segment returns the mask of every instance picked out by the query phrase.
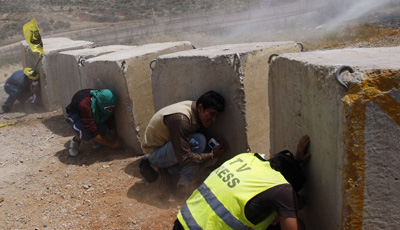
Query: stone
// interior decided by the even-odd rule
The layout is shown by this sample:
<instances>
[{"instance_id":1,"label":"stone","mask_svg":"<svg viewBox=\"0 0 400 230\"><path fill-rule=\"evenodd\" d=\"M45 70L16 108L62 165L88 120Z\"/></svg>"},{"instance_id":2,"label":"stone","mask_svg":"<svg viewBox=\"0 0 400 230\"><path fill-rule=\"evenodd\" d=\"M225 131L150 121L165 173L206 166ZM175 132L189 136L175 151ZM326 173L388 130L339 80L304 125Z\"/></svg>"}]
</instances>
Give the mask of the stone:
<instances>
[{"instance_id":1,"label":"stone","mask_svg":"<svg viewBox=\"0 0 400 230\"><path fill-rule=\"evenodd\" d=\"M94 47L95 44L93 42L74 40L64 37L58 37L56 38L46 38L42 39L44 52L44 56L37 52L32 52L29 45L25 40L21 41L22 57L22 63L24 68L28 67L36 69L40 75L40 99L42 104L47 111L52 111L60 107L60 103L59 98L59 94L62 89L57 88L60 75L57 75L54 68L55 64L54 62L56 54L63 51L78 49L82 49L88 47Z\"/></svg>"},{"instance_id":2,"label":"stone","mask_svg":"<svg viewBox=\"0 0 400 230\"><path fill-rule=\"evenodd\" d=\"M217 121L209 130L211 136L220 137L227 141L230 148L228 153L221 157L225 160L241 152L264 152L269 153L269 127L268 84L269 60L271 55L292 52L298 52L302 49L296 42L266 42L264 43L253 43L231 44L207 47L164 55L159 57L152 75L152 80L154 100L154 106L156 111L171 104L185 100L197 100L199 96L210 90L218 92L225 98L226 104L225 110L220 116Z\"/></svg>"},{"instance_id":3,"label":"stone","mask_svg":"<svg viewBox=\"0 0 400 230\"><path fill-rule=\"evenodd\" d=\"M313 155L307 167L308 181L306 190L308 199L304 215L307 228L346 229L349 225L353 229L396 229L400 221L400 210L398 206L400 194L400 184L393 178L400 178L400 160L398 156L400 148L400 77L400 47L388 48L360 48L285 54L281 55L270 66L270 92L272 96L269 102L271 114L271 146L272 152L288 149L295 150L298 141L302 135L309 134L311 142L309 151ZM336 77L346 85L348 89L337 81ZM342 69L343 64L352 68ZM335 71L344 70L341 74Z\"/></svg>"}]
</instances>

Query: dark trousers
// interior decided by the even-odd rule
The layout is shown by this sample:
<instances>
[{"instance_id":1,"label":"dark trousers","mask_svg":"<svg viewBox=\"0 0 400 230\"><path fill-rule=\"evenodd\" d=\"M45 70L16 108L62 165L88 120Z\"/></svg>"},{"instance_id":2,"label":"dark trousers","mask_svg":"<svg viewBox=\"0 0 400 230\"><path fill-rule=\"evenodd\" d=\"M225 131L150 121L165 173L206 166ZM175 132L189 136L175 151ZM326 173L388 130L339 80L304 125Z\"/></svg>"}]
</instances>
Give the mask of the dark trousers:
<instances>
[{"instance_id":1,"label":"dark trousers","mask_svg":"<svg viewBox=\"0 0 400 230\"><path fill-rule=\"evenodd\" d=\"M32 95L28 92L24 92L19 88L16 86L15 85L6 83L4 86L5 92L9 95L5 102L3 103L2 108L6 112L10 110L15 101L18 100L22 103L26 101Z\"/></svg>"},{"instance_id":2,"label":"dark trousers","mask_svg":"<svg viewBox=\"0 0 400 230\"><path fill-rule=\"evenodd\" d=\"M173 230L184 230L183 226L181 224L177 218L174 223Z\"/></svg>"}]
</instances>

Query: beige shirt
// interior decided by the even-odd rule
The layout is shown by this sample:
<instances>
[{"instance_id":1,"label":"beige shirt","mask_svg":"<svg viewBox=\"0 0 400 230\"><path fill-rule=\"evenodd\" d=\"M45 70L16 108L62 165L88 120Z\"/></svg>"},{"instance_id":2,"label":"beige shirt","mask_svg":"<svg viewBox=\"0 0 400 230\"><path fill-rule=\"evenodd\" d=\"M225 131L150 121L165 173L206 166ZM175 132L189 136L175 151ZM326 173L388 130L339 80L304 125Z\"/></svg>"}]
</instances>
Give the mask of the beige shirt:
<instances>
[{"instance_id":1,"label":"beige shirt","mask_svg":"<svg viewBox=\"0 0 400 230\"><path fill-rule=\"evenodd\" d=\"M194 165L199 164L212 158L213 154L211 153L204 153L200 154L191 152L189 142L189 135L198 131L201 126L200 120L199 120L196 108L196 102L192 101L183 101L163 108L156 113L151 119L145 131L144 142L142 145L144 151L147 155L153 152L158 148L161 147L169 141L171 141L178 160L181 165Z\"/></svg>"}]
</instances>

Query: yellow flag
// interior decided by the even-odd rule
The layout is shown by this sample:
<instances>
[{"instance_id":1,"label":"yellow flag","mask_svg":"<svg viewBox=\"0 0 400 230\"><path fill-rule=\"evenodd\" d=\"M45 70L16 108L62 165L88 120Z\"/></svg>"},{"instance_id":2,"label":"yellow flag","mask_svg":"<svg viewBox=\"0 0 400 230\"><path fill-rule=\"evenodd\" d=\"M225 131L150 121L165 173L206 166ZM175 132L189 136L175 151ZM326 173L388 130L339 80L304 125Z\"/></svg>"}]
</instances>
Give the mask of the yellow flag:
<instances>
[{"instance_id":1,"label":"yellow flag","mask_svg":"<svg viewBox=\"0 0 400 230\"><path fill-rule=\"evenodd\" d=\"M32 52L38 52L42 54L43 56L43 45L40 33L39 34L39 30L37 26L35 18L33 18L30 22L26 23L23 27L23 30L25 38L28 44L30 45Z\"/></svg>"}]
</instances>

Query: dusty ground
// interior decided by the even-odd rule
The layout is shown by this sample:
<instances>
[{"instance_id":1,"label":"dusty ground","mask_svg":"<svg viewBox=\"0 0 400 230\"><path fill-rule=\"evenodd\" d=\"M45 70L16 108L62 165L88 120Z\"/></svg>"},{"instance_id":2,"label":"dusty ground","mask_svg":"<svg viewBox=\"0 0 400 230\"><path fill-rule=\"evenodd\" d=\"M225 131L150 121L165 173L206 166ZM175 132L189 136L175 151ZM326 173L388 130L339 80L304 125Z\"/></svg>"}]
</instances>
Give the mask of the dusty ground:
<instances>
[{"instance_id":1,"label":"dusty ground","mask_svg":"<svg viewBox=\"0 0 400 230\"><path fill-rule=\"evenodd\" d=\"M0 229L171 229L177 213L183 201L165 200L158 197L164 195L157 184L146 184L140 177L137 166L139 157L123 149L113 150L108 148L92 149L91 144L87 143L82 146L81 154L75 158L69 157L66 147L73 136L73 132L64 120L61 110L53 112L45 112L37 106L27 103L23 105L15 103L12 113L0 115L0 124L14 124L0 128ZM7 66L0 72L9 75L20 66ZM5 98L3 84L0 84L0 101L3 102ZM0 83L6 79L2 77Z\"/></svg>"},{"instance_id":2,"label":"dusty ground","mask_svg":"<svg viewBox=\"0 0 400 230\"><path fill-rule=\"evenodd\" d=\"M172 200L166 201L157 197L163 192L159 190L157 184L147 184L140 178L137 168L138 158L123 150L113 150L106 148L92 149L90 143L86 143L78 157L73 158L69 157L66 147L74 134L64 120L61 111L43 113L37 111L33 113L13 113L0 116L0 124L16 123L13 125L0 128L0 144L1 148L0 163L0 228L5 229L170 229L182 202Z\"/></svg>"},{"instance_id":3,"label":"dusty ground","mask_svg":"<svg viewBox=\"0 0 400 230\"><path fill-rule=\"evenodd\" d=\"M82 146L81 154L74 158L68 156L67 148L74 133L64 120L61 110L53 112L45 112L39 107L28 103L23 105L17 103L13 108L13 112L0 116L0 124L11 124L0 129L0 229L145 229L171 229L177 213L184 201L172 199L161 199L165 192L159 188L158 183L152 184L144 183L138 172L138 161L141 156L135 156L130 152L123 149L113 150L108 148L92 149L90 142ZM371 40L356 40L334 43L328 41L319 46L331 48L352 46L357 47L400 46L400 36L397 32L390 36L376 32L378 38ZM9 75L22 66L17 64L2 66L0 70L0 104L4 101L6 96L3 89L3 84ZM394 30L398 31L398 20Z\"/></svg>"}]
</instances>

